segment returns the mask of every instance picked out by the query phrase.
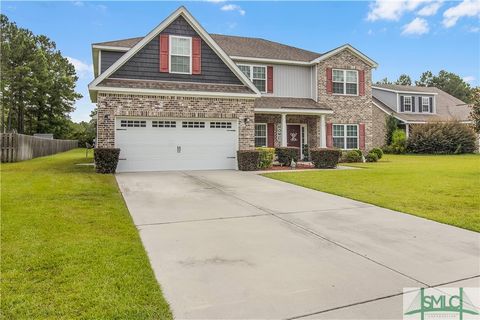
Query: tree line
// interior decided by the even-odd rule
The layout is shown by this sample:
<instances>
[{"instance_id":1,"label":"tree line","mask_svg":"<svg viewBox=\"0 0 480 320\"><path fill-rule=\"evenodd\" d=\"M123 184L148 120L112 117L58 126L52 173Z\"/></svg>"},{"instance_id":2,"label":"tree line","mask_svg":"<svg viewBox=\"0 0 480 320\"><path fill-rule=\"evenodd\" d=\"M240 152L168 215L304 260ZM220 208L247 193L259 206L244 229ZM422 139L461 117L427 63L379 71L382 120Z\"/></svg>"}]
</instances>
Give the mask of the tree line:
<instances>
[{"instance_id":1,"label":"tree line","mask_svg":"<svg viewBox=\"0 0 480 320\"><path fill-rule=\"evenodd\" d=\"M14 132L26 134L43 133L53 133L56 138L67 138L73 127L69 115L74 109L74 102L83 96L75 91L75 84L78 79L74 67L61 53L56 47L56 44L44 35L34 35L30 30L19 27L2 14L0 18L0 26L2 34L1 41L1 72L0 85L1 117L0 117L2 132Z\"/></svg>"}]
</instances>

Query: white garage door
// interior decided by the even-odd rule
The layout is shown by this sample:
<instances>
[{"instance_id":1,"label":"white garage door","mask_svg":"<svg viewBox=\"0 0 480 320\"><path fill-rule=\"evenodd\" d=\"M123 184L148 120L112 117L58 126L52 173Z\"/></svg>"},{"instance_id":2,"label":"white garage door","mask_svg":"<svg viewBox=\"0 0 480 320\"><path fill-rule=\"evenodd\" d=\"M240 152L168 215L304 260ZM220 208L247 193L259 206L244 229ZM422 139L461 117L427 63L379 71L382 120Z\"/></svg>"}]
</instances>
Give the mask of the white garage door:
<instances>
[{"instance_id":1,"label":"white garage door","mask_svg":"<svg viewBox=\"0 0 480 320\"><path fill-rule=\"evenodd\" d=\"M115 134L116 147L121 149L117 172L184 170L237 169L236 154L238 143L238 126L236 120L214 119L192 119L116 118L116 127Z\"/></svg>"}]
</instances>

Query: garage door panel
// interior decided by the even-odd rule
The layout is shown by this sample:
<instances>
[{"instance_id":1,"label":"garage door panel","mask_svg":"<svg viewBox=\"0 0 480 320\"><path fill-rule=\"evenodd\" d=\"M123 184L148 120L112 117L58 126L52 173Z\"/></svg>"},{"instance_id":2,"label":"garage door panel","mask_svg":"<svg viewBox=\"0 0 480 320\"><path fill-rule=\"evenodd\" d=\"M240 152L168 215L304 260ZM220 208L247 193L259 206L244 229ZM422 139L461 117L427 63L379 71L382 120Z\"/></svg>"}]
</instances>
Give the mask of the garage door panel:
<instances>
[{"instance_id":1,"label":"garage door panel","mask_svg":"<svg viewBox=\"0 0 480 320\"><path fill-rule=\"evenodd\" d=\"M191 170L232 169L236 169L236 153L238 141L237 122L228 120L231 124L230 128L210 127L209 122L218 120L176 120L176 127L169 127L165 128L153 127L151 119L140 119L146 121L146 125L142 127L131 127L125 128L120 126L122 119L117 118L116 123L117 128L116 133L116 147L121 148L120 159L118 167L118 172L135 171ZM204 122L203 128L182 127L182 121L197 122Z\"/></svg>"}]
</instances>

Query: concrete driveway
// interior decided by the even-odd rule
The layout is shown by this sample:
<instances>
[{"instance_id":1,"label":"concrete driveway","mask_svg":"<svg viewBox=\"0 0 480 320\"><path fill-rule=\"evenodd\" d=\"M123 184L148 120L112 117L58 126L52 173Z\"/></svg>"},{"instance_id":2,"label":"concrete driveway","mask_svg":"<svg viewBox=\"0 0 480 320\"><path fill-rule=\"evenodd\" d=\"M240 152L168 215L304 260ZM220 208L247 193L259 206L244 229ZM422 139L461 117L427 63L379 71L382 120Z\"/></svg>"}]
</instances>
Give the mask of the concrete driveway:
<instances>
[{"instance_id":1,"label":"concrete driveway","mask_svg":"<svg viewBox=\"0 0 480 320\"><path fill-rule=\"evenodd\" d=\"M254 174L234 171L196 172L123 173L116 176L126 202L150 259L154 272L177 319L277 318L340 319L402 319L402 292L404 287L449 286L480 287L480 234L351 200L265 178Z\"/></svg>"}]
</instances>

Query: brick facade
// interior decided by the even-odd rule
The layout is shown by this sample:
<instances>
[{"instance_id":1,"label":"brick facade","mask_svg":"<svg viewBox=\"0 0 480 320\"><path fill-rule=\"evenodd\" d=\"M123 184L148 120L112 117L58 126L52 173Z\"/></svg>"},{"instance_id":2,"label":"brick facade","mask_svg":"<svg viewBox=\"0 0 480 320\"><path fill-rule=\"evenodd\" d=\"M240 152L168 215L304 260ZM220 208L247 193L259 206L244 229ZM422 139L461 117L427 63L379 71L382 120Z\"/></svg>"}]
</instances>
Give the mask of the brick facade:
<instances>
[{"instance_id":1,"label":"brick facade","mask_svg":"<svg viewBox=\"0 0 480 320\"><path fill-rule=\"evenodd\" d=\"M327 116L327 122L342 124L354 124L365 123L365 147L368 151L373 147L372 110L372 92L371 67L364 61L348 50L344 50L339 53L321 62L317 65L318 99L319 103L325 104L333 110L335 114ZM326 85L326 68L365 70L365 96L349 96L343 95L327 94Z\"/></svg>"},{"instance_id":2,"label":"brick facade","mask_svg":"<svg viewBox=\"0 0 480 320\"><path fill-rule=\"evenodd\" d=\"M385 145L386 127L386 122L388 115L382 110L374 105L373 106L372 108L373 112L372 129L373 137L373 147L381 147Z\"/></svg>"},{"instance_id":3,"label":"brick facade","mask_svg":"<svg viewBox=\"0 0 480 320\"><path fill-rule=\"evenodd\" d=\"M97 99L98 112L97 143L99 147L110 148L115 146L115 116L142 117L188 118L214 118L235 119L239 119L239 149L250 149L254 148L254 122L253 99L190 97L146 95L116 94L99 93Z\"/></svg>"}]
</instances>

